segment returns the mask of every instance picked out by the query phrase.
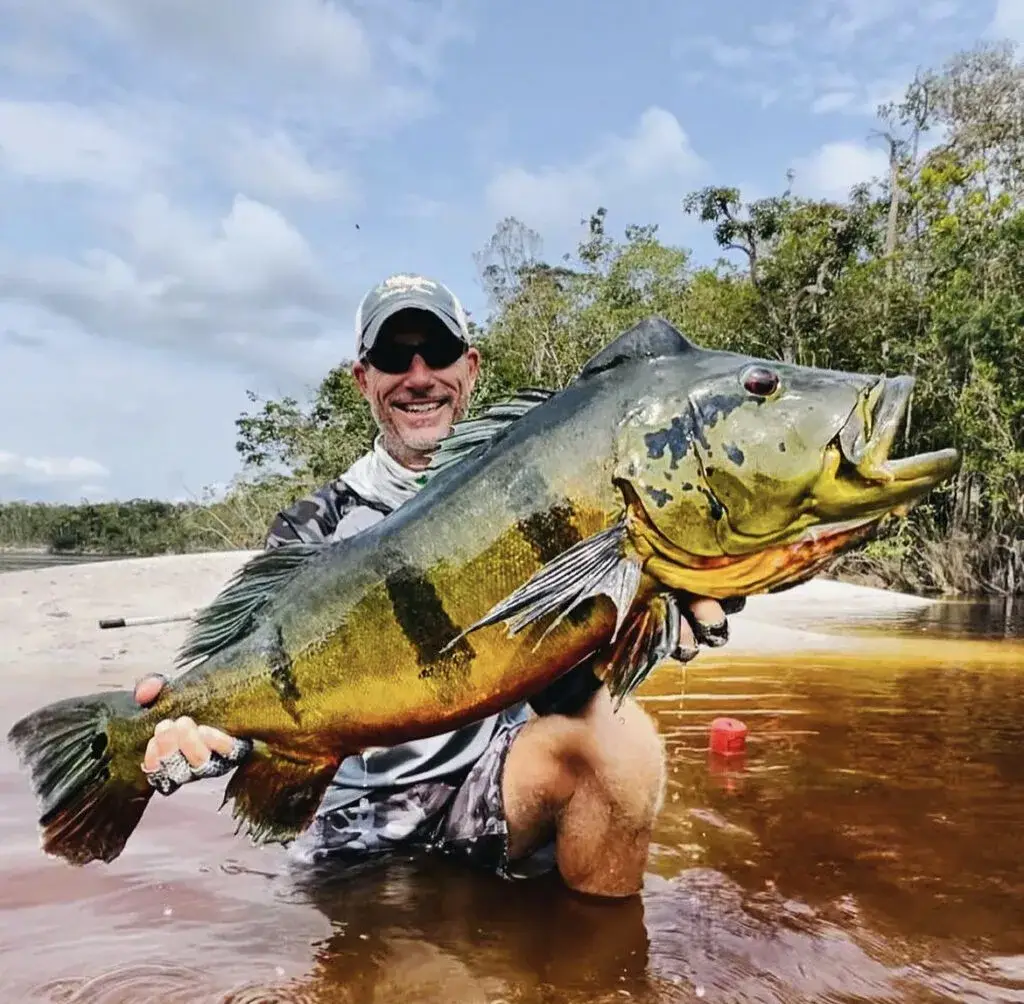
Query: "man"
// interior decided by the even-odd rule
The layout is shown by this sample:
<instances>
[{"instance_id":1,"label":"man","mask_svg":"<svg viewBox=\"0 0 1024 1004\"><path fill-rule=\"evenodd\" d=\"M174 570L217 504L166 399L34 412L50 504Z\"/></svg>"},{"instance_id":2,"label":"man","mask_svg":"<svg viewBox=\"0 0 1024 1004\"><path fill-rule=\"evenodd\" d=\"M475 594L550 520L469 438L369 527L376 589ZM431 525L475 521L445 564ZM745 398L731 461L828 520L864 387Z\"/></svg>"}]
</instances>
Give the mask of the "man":
<instances>
[{"instance_id":1,"label":"man","mask_svg":"<svg viewBox=\"0 0 1024 1004\"><path fill-rule=\"evenodd\" d=\"M291 848L300 860L351 859L399 847L437 850L473 862L507 878L526 877L557 867L566 884L581 892L613 898L635 894L641 886L653 822L662 800L663 750L655 726L632 700L613 713L610 696L585 664L530 701L455 731L385 749L372 749L344 760L308 831ZM466 316L457 298L442 284L420 276L396 275L367 292L356 313L357 358L351 370L380 430L372 450L337 479L278 515L268 535L267 548L298 540L314 542L345 539L380 520L416 493L418 479L440 440L465 413L479 372L480 355L470 342ZM147 748L143 768L165 790L198 777L223 774L238 762L240 744L218 730L180 719L160 723ZM728 626L723 608L713 600L680 596L683 625L680 658L693 658L698 641L717 646L727 641ZM136 700L145 705L155 700L163 680L149 677L136 687Z\"/></svg>"}]
</instances>

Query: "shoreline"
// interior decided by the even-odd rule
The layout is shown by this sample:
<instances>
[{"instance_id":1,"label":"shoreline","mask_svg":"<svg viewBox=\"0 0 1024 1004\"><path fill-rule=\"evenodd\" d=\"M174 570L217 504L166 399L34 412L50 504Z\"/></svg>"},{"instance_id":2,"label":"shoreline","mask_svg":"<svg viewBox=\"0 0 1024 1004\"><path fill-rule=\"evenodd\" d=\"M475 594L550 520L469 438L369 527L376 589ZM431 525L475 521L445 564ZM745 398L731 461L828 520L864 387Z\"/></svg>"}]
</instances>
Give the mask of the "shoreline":
<instances>
[{"instance_id":1,"label":"shoreline","mask_svg":"<svg viewBox=\"0 0 1024 1004\"><path fill-rule=\"evenodd\" d=\"M185 622L104 630L97 627L101 618L170 616L188 613L210 602L244 561L260 551L223 551L62 564L0 574L0 661L6 680L25 684L43 674L61 689L73 679L106 686L129 686L140 676L152 671L168 672L189 625ZM782 594L750 597L744 612L731 618L731 639L721 650L702 650L701 660L788 652L827 651L863 646L865 639L833 632L847 620L904 615L925 609L938 600L824 579L815 579Z\"/></svg>"}]
</instances>

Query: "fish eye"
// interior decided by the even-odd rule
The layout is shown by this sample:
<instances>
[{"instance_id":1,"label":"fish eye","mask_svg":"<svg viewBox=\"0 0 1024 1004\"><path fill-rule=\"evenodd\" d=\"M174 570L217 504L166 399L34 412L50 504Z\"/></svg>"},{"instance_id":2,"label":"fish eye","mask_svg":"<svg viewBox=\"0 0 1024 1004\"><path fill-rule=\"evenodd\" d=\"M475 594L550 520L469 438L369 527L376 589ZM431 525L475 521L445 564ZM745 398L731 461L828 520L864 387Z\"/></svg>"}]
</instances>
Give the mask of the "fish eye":
<instances>
[{"instance_id":1,"label":"fish eye","mask_svg":"<svg viewBox=\"0 0 1024 1004\"><path fill-rule=\"evenodd\" d=\"M744 373L741 381L744 389L755 396L768 397L776 391L780 384L780 377L774 370L761 366L754 366L747 369Z\"/></svg>"}]
</instances>

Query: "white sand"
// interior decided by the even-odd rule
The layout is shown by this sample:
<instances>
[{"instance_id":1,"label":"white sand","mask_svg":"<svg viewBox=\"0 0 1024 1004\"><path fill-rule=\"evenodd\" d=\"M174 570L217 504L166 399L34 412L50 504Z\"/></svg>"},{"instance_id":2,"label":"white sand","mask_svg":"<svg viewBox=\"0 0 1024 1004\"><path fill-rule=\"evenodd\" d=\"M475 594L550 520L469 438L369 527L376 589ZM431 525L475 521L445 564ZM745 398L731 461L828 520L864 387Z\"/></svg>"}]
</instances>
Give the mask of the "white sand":
<instances>
[{"instance_id":1,"label":"white sand","mask_svg":"<svg viewBox=\"0 0 1024 1004\"><path fill-rule=\"evenodd\" d=\"M236 551L80 564L0 574L0 668L7 687L25 691L51 685L54 698L74 691L85 681L113 687L129 685L139 676L152 671L171 672L172 659L187 630L187 622L100 631L97 621L107 617L161 616L189 612L211 601L230 576L253 552ZM800 650L821 650L860 645L857 635L843 633L843 626L871 618L886 618L927 606L931 601L893 592L824 580L815 580L779 595L750 598L745 612L731 619L731 641L721 654L754 655Z\"/></svg>"}]
</instances>

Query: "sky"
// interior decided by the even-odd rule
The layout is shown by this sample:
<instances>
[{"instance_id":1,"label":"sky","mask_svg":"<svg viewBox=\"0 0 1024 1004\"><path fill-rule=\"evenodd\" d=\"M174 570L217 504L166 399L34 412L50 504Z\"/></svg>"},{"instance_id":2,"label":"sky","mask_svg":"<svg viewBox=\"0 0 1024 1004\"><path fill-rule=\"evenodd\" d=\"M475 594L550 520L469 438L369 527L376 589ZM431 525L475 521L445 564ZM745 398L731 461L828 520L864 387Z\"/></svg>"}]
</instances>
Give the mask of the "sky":
<instances>
[{"instance_id":1,"label":"sky","mask_svg":"<svg viewBox=\"0 0 1024 1004\"><path fill-rule=\"evenodd\" d=\"M685 194L708 183L738 185L747 199L780 192L792 168L798 194L839 197L885 170L883 145L872 133L877 103L899 97L917 67L934 67L982 38L1024 38L1024 0L736 0L721 4L636 0L631 7L608 0L287 0L0 0L0 501L200 497L238 472L235 419L252 406L246 395L307 397L329 368L352 356L354 310L365 289L395 271L418 271L449 283L479 320L487 306L473 257L504 217L513 215L540 233L549 262L577 245L581 219L604 204L614 233L631 223L657 223L663 239L690 247L699 262L717 255L707 228L682 212Z\"/></svg>"}]
</instances>

